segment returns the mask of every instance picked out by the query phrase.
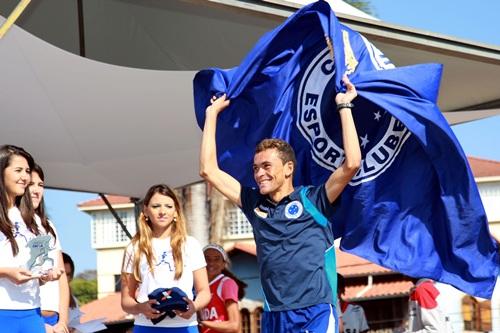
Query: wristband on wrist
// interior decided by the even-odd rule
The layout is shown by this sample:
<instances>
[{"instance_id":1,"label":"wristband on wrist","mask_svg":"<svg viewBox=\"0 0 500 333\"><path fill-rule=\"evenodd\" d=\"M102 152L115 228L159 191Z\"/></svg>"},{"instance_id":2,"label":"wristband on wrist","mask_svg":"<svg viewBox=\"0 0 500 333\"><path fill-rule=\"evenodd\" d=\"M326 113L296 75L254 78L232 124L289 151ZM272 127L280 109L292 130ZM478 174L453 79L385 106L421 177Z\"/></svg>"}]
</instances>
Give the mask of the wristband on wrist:
<instances>
[{"instance_id":1,"label":"wristband on wrist","mask_svg":"<svg viewBox=\"0 0 500 333\"><path fill-rule=\"evenodd\" d=\"M354 106L354 104L350 103L339 103L341 104L337 104L336 109L338 111L339 111L344 108L352 109Z\"/></svg>"}]
</instances>

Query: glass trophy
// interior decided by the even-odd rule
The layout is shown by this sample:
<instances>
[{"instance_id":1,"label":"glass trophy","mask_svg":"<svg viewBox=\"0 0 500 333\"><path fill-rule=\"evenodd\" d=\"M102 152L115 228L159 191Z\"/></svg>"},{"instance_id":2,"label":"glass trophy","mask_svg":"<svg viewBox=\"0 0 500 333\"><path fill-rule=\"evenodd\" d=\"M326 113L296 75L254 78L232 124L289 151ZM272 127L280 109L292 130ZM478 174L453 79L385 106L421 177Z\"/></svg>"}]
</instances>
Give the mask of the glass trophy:
<instances>
[{"instance_id":1,"label":"glass trophy","mask_svg":"<svg viewBox=\"0 0 500 333\"><path fill-rule=\"evenodd\" d=\"M54 249L50 247L50 242L52 238L50 235L41 235L43 236L38 236L30 240L27 245L30 251L30 257L26 264L26 268L31 271L34 277L39 277L46 274L53 268L55 263L53 259L49 257L49 252Z\"/></svg>"}]
</instances>

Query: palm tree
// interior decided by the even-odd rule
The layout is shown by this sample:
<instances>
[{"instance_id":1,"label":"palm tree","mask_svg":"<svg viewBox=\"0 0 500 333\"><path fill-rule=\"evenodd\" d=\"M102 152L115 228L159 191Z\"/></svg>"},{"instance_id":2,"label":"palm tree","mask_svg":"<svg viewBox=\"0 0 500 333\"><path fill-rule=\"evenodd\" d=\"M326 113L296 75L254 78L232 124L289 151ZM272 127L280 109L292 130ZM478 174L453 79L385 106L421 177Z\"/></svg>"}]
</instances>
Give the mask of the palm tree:
<instances>
[{"instance_id":1,"label":"palm tree","mask_svg":"<svg viewBox=\"0 0 500 333\"><path fill-rule=\"evenodd\" d=\"M179 189L178 194L183 204L183 210L186 218L188 234L198 239L203 247L208 243L215 243L222 244L224 229L224 218L228 203L224 196L208 183L202 182L185 186Z\"/></svg>"},{"instance_id":2,"label":"palm tree","mask_svg":"<svg viewBox=\"0 0 500 333\"><path fill-rule=\"evenodd\" d=\"M368 14L372 15L374 14L371 6L370 1L354 0L344 0L345 2L358 9Z\"/></svg>"},{"instance_id":3,"label":"palm tree","mask_svg":"<svg viewBox=\"0 0 500 333\"><path fill-rule=\"evenodd\" d=\"M226 209L226 205L227 201L221 193L214 188L210 187L209 195L210 201L210 217L209 215L210 223L210 242L213 243L222 244L224 234L225 220L224 220Z\"/></svg>"},{"instance_id":4,"label":"palm tree","mask_svg":"<svg viewBox=\"0 0 500 333\"><path fill-rule=\"evenodd\" d=\"M206 186L204 182L201 182L183 187L179 190L182 200L184 213L186 218L188 233L189 234L199 240L202 246L206 245L209 240L209 225L207 222L209 219L209 214L207 204L207 197Z\"/></svg>"}]
</instances>

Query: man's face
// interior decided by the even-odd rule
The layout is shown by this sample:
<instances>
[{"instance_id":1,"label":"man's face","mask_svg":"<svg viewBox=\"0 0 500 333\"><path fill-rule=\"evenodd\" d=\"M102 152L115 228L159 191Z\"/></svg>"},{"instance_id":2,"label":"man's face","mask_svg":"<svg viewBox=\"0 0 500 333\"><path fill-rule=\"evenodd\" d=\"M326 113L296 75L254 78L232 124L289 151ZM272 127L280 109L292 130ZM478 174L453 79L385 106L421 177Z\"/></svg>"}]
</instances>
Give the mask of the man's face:
<instances>
[{"instance_id":1,"label":"man's face","mask_svg":"<svg viewBox=\"0 0 500 333\"><path fill-rule=\"evenodd\" d=\"M278 151L275 149L268 149L255 154L253 168L254 178L259 188L261 194L265 195L273 193L280 189L285 182L287 178L291 177L293 170L293 163L289 162L285 163L280 159Z\"/></svg>"}]
</instances>

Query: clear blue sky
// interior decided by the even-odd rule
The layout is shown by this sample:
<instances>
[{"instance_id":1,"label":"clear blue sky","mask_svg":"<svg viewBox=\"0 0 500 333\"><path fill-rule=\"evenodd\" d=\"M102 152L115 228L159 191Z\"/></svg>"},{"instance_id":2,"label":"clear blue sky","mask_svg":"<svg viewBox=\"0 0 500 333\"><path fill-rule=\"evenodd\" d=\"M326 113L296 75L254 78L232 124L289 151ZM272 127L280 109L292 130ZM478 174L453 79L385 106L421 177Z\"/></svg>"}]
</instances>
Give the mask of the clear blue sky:
<instances>
[{"instance_id":1,"label":"clear blue sky","mask_svg":"<svg viewBox=\"0 0 500 333\"><path fill-rule=\"evenodd\" d=\"M500 46L500 21L498 17L500 10L500 0L467 1L463 0L421 0L417 1L377 0L371 1L375 16L386 22L430 31L479 42ZM90 218L85 214L78 211L76 204L97 196L94 194L49 190L46 193L46 202L49 214L56 225L64 250L74 257L76 266L76 272L80 272L86 269L95 269L96 265L95 251L90 248ZM467 155L491 159L500 161L500 116L452 127Z\"/></svg>"},{"instance_id":2,"label":"clear blue sky","mask_svg":"<svg viewBox=\"0 0 500 333\"><path fill-rule=\"evenodd\" d=\"M97 195L89 193L66 191L46 189L44 196L46 207L51 220L55 224L63 250L71 256L75 263L75 272L78 273L88 269L96 269L96 252L91 248L90 237L90 216L78 210L77 204L86 200L97 197Z\"/></svg>"}]
</instances>

